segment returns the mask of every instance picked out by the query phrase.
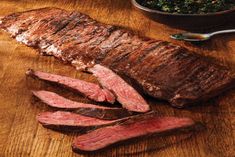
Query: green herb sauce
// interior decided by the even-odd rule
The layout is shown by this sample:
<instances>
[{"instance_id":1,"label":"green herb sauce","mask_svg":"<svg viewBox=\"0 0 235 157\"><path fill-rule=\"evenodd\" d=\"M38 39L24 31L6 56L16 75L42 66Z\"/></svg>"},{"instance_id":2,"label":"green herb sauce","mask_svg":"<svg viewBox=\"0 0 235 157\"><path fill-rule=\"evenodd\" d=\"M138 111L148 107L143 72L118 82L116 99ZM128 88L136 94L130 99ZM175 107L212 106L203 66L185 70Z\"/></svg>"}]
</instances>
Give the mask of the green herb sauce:
<instances>
[{"instance_id":1,"label":"green herb sauce","mask_svg":"<svg viewBox=\"0 0 235 157\"><path fill-rule=\"evenodd\" d=\"M141 5L142 5L149 8L165 12L173 13L190 14L201 14L212 13L227 10L232 8L235 7L235 0L145 0L141 1Z\"/></svg>"}]
</instances>

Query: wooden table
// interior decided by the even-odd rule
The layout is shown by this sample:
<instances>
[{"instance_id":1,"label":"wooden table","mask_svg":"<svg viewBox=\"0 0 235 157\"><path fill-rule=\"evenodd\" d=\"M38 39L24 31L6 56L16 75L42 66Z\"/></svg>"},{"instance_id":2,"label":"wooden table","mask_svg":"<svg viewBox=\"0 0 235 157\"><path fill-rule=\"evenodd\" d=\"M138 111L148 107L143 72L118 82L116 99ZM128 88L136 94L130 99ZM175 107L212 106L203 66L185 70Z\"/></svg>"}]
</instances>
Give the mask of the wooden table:
<instances>
[{"instance_id":1,"label":"wooden table","mask_svg":"<svg viewBox=\"0 0 235 157\"><path fill-rule=\"evenodd\" d=\"M49 130L44 128L36 121L35 116L40 112L50 110L46 106L32 98L30 89L45 89L55 91L79 101L90 102L81 97L70 92L38 81L26 78L24 73L28 68L32 68L93 81L93 78L86 74L79 73L72 67L64 64L51 57L39 56L36 50L27 47L18 43L12 39L5 33L1 31L0 34L0 116L0 157L16 157L20 156L25 157L55 157L86 156L143 156L176 157L235 157L235 91L231 90L224 94L205 103L199 103L197 106L182 110L175 109L166 104L161 103L156 100L148 100L159 114L191 117L195 120L203 122L207 129L177 143L178 136L169 137L170 142L165 138L156 137L148 139L144 139L130 144L126 144L98 153L87 155L76 154L71 151L71 142L76 134L64 134ZM128 0L60 0L60 2L55 0L31 0L5 1L1 0L0 5L0 16L19 11L48 6L54 6L64 8L68 10L76 10L88 14L95 19L105 23L118 25L130 28L138 32L142 35L169 41L180 44L198 52L214 58L230 68L235 72L235 35L226 35L217 37L206 43L199 45L194 45L187 43L179 42L169 39L169 35L180 31L152 21L145 17L134 9Z\"/></svg>"}]
</instances>

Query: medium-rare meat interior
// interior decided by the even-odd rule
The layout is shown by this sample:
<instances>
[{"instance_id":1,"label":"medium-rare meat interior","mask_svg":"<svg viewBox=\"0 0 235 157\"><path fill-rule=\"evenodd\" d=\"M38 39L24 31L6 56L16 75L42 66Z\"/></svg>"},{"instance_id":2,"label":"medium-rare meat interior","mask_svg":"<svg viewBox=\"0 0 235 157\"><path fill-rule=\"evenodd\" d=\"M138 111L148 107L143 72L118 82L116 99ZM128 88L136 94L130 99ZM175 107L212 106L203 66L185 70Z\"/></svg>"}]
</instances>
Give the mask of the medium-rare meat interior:
<instances>
[{"instance_id":1,"label":"medium-rare meat interior","mask_svg":"<svg viewBox=\"0 0 235 157\"><path fill-rule=\"evenodd\" d=\"M99 119L108 120L112 120L119 119L133 115L133 113L123 108L106 107L104 106L89 104L78 102L72 101L61 96L55 93L47 91L32 91L33 95L40 99L43 102L50 106L58 109L62 109L90 117L94 117Z\"/></svg>"},{"instance_id":2,"label":"medium-rare meat interior","mask_svg":"<svg viewBox=\"0 0 235 157\"><path fill-rule=\"evenodd\" d=\"M122 119L112 120L104 120L91 117L85 116L78 114L70 112L64 111L58 111L54 112L44 112L40 113L37 117L37 119L44 127L49 128L54 130L65 131L70 131L74 132L79 131L87 131L87 130L96 128L117 123L119 123L129 118L130 117L127 117Z\"/></svg>"},{"instance_id":3,"label":"medium-rare meat interior","mask_svg":"<svg viewBox=\"0 0 235 157\"><path fill-rule=\"evenodd\" d=\"M135 138L158 133L163 133L188 127L192 127L196 124L194 121L188 118L166 117L160 117L153 112L139 114L133 115L125 109L107 107L90 104L88 104L72 101L52 92L46 91L32 91L33 95L40 99L43 102L52 107L63 110L62 111L50 112L43 112L38 115L37 119L44 127L59 131L69 131L73 132L86 133L76 138L72 146L74 151L78 151L87 152L99 150L120 142ZM112 79L115 80L117 86L122 87L127 87L128 92L133 92L134 89L128 87L129 85L114 73L110 70L100 65L97 65L89 70L95 74L103 85L114 92L118 96L122 96L121 102L126 100L136 102L141 101L142 96L140 100L137 92L133 95L125 94L121 93L127 89L120 90L112 88ZM104 80L103 76L107 76ZM110 78L111 80L105 80Z\"/></svg>"},{"instance_id":4,"label":"medium-rare meat interior","mask_svg":"<svg viewBox=\"0 0 235 157\"><path fill-rule=\"evenodd\" d=\"M41 80L42 80L54 83L59 84L78 92L84 95L92 100L94 100L98 102L106 102L113 103L115 102L115 98L113 94L108 90L106 89L102 89L99 85L81 80L68 77L59 75L52 74L44 72L39 71L35 71L31 69L29 69L26 73L26 75L37 78Z\"/></svg>"},{"instance_id":5,"label":"medium-rare meat interior","mask_svg":"<svg viewBox=\"0 0 235 157\"><path fill-rule=\"evenodd\" d=\"M176 129L180 129L184 128L191 127L196 124L195 123L195 122L188 118L165 117L160 117L153 114L145 115L145 116L141 116L141 119L137 118L130 119L122 123L97 129L86 134L76 137L74 141L72 146L75 151L90 152L99 150L111 145L124 141L138 137L143 136L160 133L172 131L173 133Z\"/></svg>"},{"instance_id":6,"label":"medium-rare meat interior","mask_svg":"<svg viewBox=\"0 0 235 157\"><path fill-rule=\"evenodd\" d=\"M124 108L128 109L129 111L140 112L146 112L150 110L149 106L139 93L133 88L129 85L120 77L110 70L100 65L98 65L90 69L98 78L103 86L103 88L96 84L77 79L75 79L59 75L52 74L38 71L34 71L31 69L26 72L26 74L32 77L35 77L45 81L51 82L68 87L72 89L81 93L91 99L100 102L108 101L106 102L114 103L116 96L118 101L122 104ZM99 72L102 75L98 75ZM105 80L104 81L105 78L109 78Z\"/></svg>"},{"instance_id":7,"label":"medium-rare meat interior","mask_svg":"<svg viewBox=\"0 0 235 157\"><path fill-rule=\"evenodd\" d=\"M202 101L206 100L217 95L226 90L234 87L234 78L228 69L207 59L207 58L190 51L180 46L167 42L139 36L128 30L118 27L101 23L93 19L88 16L78 12L71 12L56 8L44 8L24 12L11 14L1 19L0 27L10 33L13 37L29 46L37 47L41 53L48 55L52 55L62 60L73 64L78 69L82 69L99 64L106 66L124 78L129 78L140 87L147 94L156 98L166 100L174 106L182 107Z\"/></svg>"},{"instance_id":8,"label":"medium-rare meat interior","mask_svg":"<svg viewBox=\"0 0 235 157\"><path fill-rule=\"evenodd\" d=\"M120 77L111 70L105 67L98 64L91 68L89 68L89 71L93 73L97 78L102 86L105 88L106 88L114 93L118 101L122 104L123 108L125 108L131 111L142 112L146 112L150 110L150 108L146 101L143 98L134 88L127 83Z\"/></svg>"}]
</instances>

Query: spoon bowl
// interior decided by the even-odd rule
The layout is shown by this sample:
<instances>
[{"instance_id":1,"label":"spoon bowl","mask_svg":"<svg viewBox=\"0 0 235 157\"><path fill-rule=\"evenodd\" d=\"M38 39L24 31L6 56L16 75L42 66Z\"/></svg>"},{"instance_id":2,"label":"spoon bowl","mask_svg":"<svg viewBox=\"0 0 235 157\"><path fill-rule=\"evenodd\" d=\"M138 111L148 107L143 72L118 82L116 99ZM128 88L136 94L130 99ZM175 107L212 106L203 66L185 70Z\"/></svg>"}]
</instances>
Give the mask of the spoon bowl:
<instances>
[{"instance_id":1,"label":"spoon bowl","mask_svg":"<svg viewBox=\"0 0 235 157\"><path fill-rule=\"evenodd\" d=\"M185 32L187 33L183 33L175 34L171 35L171 38L178 40L182 40L194 42L201 41L209 40L210 39L210 35L208 34L193 33Z\"/></svg>"},{"instance_id":2,"label":"spoon bowl","mask_svg":"<svg viewBox=\"0 0 235 157\"><path fill-rule=\"evenodd\" d=\"M176 34L171 35L170 37L177 40L183 40L185 41L196 42L209 40L212 36L220 34L231 33L235 33L235 29L232 29L228 30L223 30L210 33L205 34L199 33L193 33L187 32Z\"/></svg>"}]
</instances>

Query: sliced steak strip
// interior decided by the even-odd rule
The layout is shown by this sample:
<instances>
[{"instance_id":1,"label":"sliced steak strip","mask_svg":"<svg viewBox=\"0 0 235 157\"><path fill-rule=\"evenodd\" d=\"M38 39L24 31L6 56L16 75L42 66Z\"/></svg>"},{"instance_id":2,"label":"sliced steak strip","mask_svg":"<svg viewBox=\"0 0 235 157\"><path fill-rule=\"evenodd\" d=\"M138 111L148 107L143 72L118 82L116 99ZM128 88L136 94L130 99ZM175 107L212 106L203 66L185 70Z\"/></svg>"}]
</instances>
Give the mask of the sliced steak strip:
<instances>
[{"instance_id":1,"label":"sliced steak strip","mask_svg":"<svg viewBox=\"0 0 235 157\"><path fill-rule=\"evenodd\" d=\"M58 111L56 112L45 112L41 113L37 116L37 120L45 127L56 130L67 131L85 131L91 129L97 128L102 126L109 125L124 121L125 120L129 117L117 120L103 120L91 117L85 116L70 112Z\"/></svg>"},{"instance_id":2,"label":"sliced steak strip","mask_svg":"<svg viewBox=\"0 0 235 157\"><path fill-rule=\"evenodd\" d=\"M101 106L90 104L81 103L69 100L55 93L47 91L32 91L33 95L40 99L43 102L52 107L62 109L68 110L74 113L76 113L87 116L102 119L109 120L113 120L122 118L127 117L132 115L132 113L122 108L113 108Z\"/></svg>"},{"instance_id":3,"label":"sliced steak strip","mask_svg":"<svg viewBox=\"0 0 235 157\"><path fill-rule=\"evenodd\" d=\"M131 111L140 112L146 112L150 110L150 107L140 94L132 87L127 83L120 77L111 70L105 67L98 64L96 64L96 65L88 70L92 73L93 73L94 76L96 76L101 85L116 94L117 100L118 101L122 104L123 108L125 108Z\"/></svg>"},{"instance_id":4,"label":"sliced steak strip","mask_svg":"<svg viewBox=\"0 0 235 157\"><path fill-rule=\"evenodd\" d=\"M72 147L74 151L88 152L95 151L99 150L114 144L135 138L142 136L147 136L147 135L163 133L179 129L191 127L195 125L194 121L188 118L165 117L159 117L155 115L142 115L141 119L139 118L135 119L135 118L128 120L126 122L112 126L103 127L96 130L80 136L76 137L73 143Z\"/></svg>"},{"instance_id":5,"label":"sliced steak strip","mask_svg":"<svg viewBox=\"0 0 235 157\"><path fill-rule=\"evenodd\" d=\"M65 87L69 88L80 93L89 98L98 102L106 102L113 103L115 102L115 98L113 94L106 89L102 89L99 85L81 80L77 79L74 79L69 77L52 74L38 71L34 71L31 69L29 69L26 73L26 75L36 78L40 79L41 80L50 82L62 85Z\"/></svg>"}]
</instances>

